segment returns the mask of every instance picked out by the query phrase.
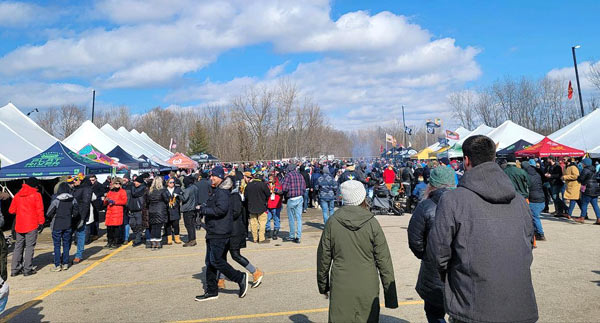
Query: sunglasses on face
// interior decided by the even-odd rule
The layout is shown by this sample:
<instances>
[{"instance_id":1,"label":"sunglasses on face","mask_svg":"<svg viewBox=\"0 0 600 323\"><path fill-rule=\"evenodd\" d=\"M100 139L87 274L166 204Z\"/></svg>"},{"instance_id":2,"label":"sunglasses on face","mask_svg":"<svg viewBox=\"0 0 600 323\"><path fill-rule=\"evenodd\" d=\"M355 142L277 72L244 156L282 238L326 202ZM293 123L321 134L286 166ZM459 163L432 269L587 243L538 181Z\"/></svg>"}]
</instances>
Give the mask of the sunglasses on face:
<instances>
[{"instance_id":1,"label":"sunglasses on face","mask_svg":"<svg viewBox=\"0 0 600 323\"><path fill-rule=\"evenodd\" d=\"M171 181L169 182L167 183L169 184L174 184L176 182Z\"/></svg>"}]
</instances>

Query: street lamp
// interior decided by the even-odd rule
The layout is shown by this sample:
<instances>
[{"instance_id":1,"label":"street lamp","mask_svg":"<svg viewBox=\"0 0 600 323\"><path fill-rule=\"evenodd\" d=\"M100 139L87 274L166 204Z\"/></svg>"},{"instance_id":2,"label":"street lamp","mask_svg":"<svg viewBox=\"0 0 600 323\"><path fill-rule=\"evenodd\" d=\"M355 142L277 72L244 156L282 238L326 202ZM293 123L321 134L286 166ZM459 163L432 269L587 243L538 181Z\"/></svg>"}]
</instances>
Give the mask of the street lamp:
<instances>
[{"instance_id":1,"label":"street lamp","mask_svg":"<svg viewBox=\"0 0 600 323\"><path fill-rule=\"evenodd\" d=\"M582 117L585 115L582 100L580 85L580 83L578 74L578 70L576 58L575 49L577 49L581 47L580 45L577 45L572 47L572 52L574 64L575 69L577 86L579 99L581 112Z\"/></svg>"}]
</instances>

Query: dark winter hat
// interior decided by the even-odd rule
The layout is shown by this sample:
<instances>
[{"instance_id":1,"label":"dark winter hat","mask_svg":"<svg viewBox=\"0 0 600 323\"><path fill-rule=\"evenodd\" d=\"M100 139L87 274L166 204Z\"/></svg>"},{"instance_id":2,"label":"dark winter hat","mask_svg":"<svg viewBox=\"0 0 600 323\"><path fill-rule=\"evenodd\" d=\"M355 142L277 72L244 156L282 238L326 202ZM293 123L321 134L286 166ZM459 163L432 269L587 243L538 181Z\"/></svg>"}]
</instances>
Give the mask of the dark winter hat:
<instances>
[{"instance_id":1,"label":"dark winter hat","mask_svg":"<svg viewBox=\"0 0 600 323\"><path fill-rule=\"evenodd\" d=\"M589 158L584 158L582 161L582 163L586 166L591 166L592 164L592 160Z\"/></svg>"},{"instance_id":2,"label":"dark winter hat","mask_svg":"<svg viewBox=\"0 0 600 323\"><path fill-rule=\"evenodd\" d=\"M28 177L30 178L26 179L25 184L26 184L31 187L37 187L39 184L39 182L37 178L33 177Z\"/></svg>"},{"instance_id":3,"label":"dark winter hat","mask_svg":"<svg viewBox=\"0 0 600 323\"><path fill-rule=\"evenodd\" d=\"M211 171L211 176L220 177L218 178L224 179L225 177L225 175L223 167L219 166L215 166Z\"/></svg>"},{"instance_id":4,"label":"dark winter hat","mask_svg":"<svg viewBox=\"0 0 600 323\"><path fill-rule=\"evenodd\" d=\"M444 166L438 166L431 171L429 179L429 184L432 186L437 188L442 187L454 187L456 182L455 181L455 172L451 168Z\"/></svg>"},{"instance_id":5,"label":"dark winter hat","mask_svg":"<svg viewBox=\"0 0 600 323\"><path fill-rule=\"evenodd\" d=\"M142 176L137 176L135 180L133 180L135 181L133 182L144 183L144 178L146 177Z\"/></svg>"},{"instance_id":6,"label":"dark winter hat","mask_svg":"<svg viewBox=\"0 0 600 323\"><path fill-rule=\"evenodd\" d=\"M506 159L508 163L514 163L516 162L516 158L514 154L511 154L507 156Z\"/></svg>"},{"instance_id":7,"label":"dark winter hat","mask_svg":"<svg viewBox=\"0 0 600 323\"><path fill-rule=\"evenodd\" d=\"M450 163L450 162L449 158L445 157L444 157L439 160L442 164L447 165L451 164Z\"/></svg>"},{"instance_id":8,"label":"dark winter hat","mask_svg":"<svg viewBox=\"0 0 600 323\"><path fill-rule=\"evenodd\" d=\"M126 179L130 180L131 178L129 173L127 173L122 177L125 179Z\"/></svg>"},{"instance_id":9,"label":"dark winter hat","mask_svg":"<svg viewBox=\"0 0 600 323\"><path fill-rule=\"evenodd\" d=\"M193 184L194 182L194 180L192 176L185 176L183 179L183 184L187 187Z\"/></svg>"}]
</instances>

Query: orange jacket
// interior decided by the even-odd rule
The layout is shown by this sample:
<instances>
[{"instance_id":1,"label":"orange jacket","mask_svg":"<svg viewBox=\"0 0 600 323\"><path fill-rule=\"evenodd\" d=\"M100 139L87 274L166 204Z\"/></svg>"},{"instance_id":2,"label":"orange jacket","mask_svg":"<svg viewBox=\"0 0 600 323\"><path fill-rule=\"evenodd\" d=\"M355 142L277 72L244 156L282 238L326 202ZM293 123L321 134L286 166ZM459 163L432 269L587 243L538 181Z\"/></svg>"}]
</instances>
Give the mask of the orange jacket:
<instances>
[{"instance_id":1,"label":"orange jacket","mask_svg":"<svg viewBox=\"0 0 600 323\"><path fill-rule=\"evenodd\" d=\"M43 201L41 195L36 188L34 188L26 184L23 184L21 189L15 196L9 208L9 213L16 214L15 223L15 231L19 233L27 233L37 229L39 225L43 225L45 221Z\"/></svg>"},{"instance_id":2,"label":"orange jacket","mask_svg":"<svg viewBox=\"0 0 600 323\"><path fill-rule=\"evenodd\" d=\"M107 205L105 220L105 226L118 226L123 224L124 211L124 207L127 203L127 192L121 188L117 191L109 191L104 201L104 205ZM115 201L113 205L109 204L109 200Z\"/></svg>"}]
</instances>

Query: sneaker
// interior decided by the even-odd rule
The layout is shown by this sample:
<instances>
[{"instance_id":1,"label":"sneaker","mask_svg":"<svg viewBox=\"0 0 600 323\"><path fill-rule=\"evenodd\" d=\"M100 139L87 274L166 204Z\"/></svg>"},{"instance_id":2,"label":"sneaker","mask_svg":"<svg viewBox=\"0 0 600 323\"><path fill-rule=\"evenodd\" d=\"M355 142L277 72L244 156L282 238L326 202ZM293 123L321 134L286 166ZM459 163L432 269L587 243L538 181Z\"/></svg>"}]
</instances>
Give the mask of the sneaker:
<instances>
[{"instance_id":1,"label":"sneaker","mask_svg":"<svg viewBox=\"0 0 600 323\"><path fill-rule=\"evenodd\" d=\"M546 239L544 235L536 235L536 240L539 241L546 241Z\"/></svg>"},{"instance_id":2,"label":"sneaker","mask_svg":"<svg viewBox=\"0 0 600 323\"><path fill-rule=\"evenodd\" d=\"M255 288L257 288L262 282L263 276L264 278L264 273L257 268L256 269L254 274L253 272L253 285L250 287Z\"/></svg>"},{"instance_id":3,"label":"sneaker","mask_svg":"<svg viewBox=\"0 0 600 323\"><path fill-rule=\"evenodd\" d=\"M23 274L23 272L24 271L20 270L16 272L12 272L11 275L11 277L13 277Z\"/></svg>"},{"instance_id":4,"label":"sneaker","mask_svg":"<svg viewBox=\"0 0 600 323\"><path fill-rule=\"evenodd\" d=\"M75 259L74 257L73 264L77 264L81 262L81 259L76 257Z\"/></svg>"},{"instance_id":5,"label":"sneaker","mask_svg":"<svg viewBox=\"0 0 600 323\"><path fill-rule=\"evenodd\" d=\"M285 237L284 236L283 241L290 242L294 241L297 239L295 238L289 237Z\"/></svg>"},{"instance_id":6,"label":"sneaker","mask_svg":"<svg viewBox=\"0 0 600 323\"><path fill-rule=\"evenodd\" d=\"M240 289L239 292L239 298L244 298L246 295L248 287L248 277L247 273L243 273L242 279L241 280L239 284Z\"/></svg>"},{"instance_id":7,"label":"sneaker","mask_svg":"<svg viewBox=\"0 0 600 323\"><path fill-rule=\"evenodd\" d=\"M59 272L63 269L62 268L61 266L55 266L55 267L50 269L51 272Z\"/></svg>"},{"instance_id":8,"label":"sneaker","mask_svg":"<svg viewBox=\"0 0 600 323\"><path fill-rule=\"evenodd\" d=\"M218 299L218 294L214 294L204 293L206 294L196 296L195 299L195 301L201 302L205 301Z\"/></svg>"},{"instance_id":9,"label":"sneaker","mask_svg":"<svg viewBox=\"0 0 600 323\"><path fill-rule=\"evenodd\" d=\"M23 276L29 276L33 275L37 273L36 270L32 269L31 271L25 272L24 271Z\"/></svg>"},{"instance_id":10,"label":"sneaker","mask_svg":"<svg viewBox=\"0 0 600 323\"><path fill-rule=\"evenodd\" d=\"M225 289L225 279L219 279L218 282L218 289L222 290Z\"/></svg>"},{"instance_id":11,"label":"sneaker","mask_svg":"<svg viewBox=\"0 0 600 323\"><path fill-rule=\"evenodd\" d=\"M197 245L196 240L192 240L190 241L189 241L183 244L183 247L192 247Z\"/></svg>"},{"instance_id":12,"label":"sneaker","mask_svg":"<svg viewBox=\"0 0 600 323\"><path fill-rule=\"evenodd\" d=\"M295 238L294 241L295 243L300 244L301 243L300 238Z\"/></svg>"},{"instance_id":13,"label":"sneaker","mask_svg":"<svg viewBox=\"0 0 600 323\"><path fill-rule=\"evenodd\" d=\"M70 265L68 264L64 264L66 265L62 265L62 270L65 271L69 269L70 267Z\"/></svg>"}]
</instances>

